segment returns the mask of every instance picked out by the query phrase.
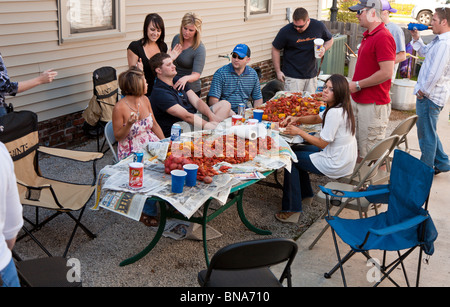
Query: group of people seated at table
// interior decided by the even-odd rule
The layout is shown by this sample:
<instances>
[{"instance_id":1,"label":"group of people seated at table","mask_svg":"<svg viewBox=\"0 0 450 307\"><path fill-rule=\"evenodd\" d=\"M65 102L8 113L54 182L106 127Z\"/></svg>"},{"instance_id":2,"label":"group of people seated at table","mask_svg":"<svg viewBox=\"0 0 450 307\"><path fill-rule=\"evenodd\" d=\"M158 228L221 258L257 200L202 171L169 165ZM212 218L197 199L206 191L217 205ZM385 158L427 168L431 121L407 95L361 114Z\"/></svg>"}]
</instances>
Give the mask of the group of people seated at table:
<instances>
[{"instance_id":1,"label":"group of people seated at table","mask_svg":"<svg viewBox=\"0 0 450 307\"><path fill-rule=\"evenodd\" d=\"M128 48L128 57L129 69L119 75L119 84L123 97L115 106L113 112L113 129L118 145L118 158L122 159L137 151L142 150L148 143L169 137L172 125L180 121L202 129L214 129L220 122L236 113L239 104L253 101L253 107L261 105L263 100L258 74L248 65L251 54L250 48L244 44L239 44L233 49L231 63L215 71L206 103L199 96L201 92L196 85L203 67L205 54L200 38L201 32L201 21L194 13L187 13L183 19L180 29L169 50L164 42L164 23L158 14L149 14L144 23L144 36L141 40L132 42ZM333 75L326 81L323 92L323 100L327 103L326 110L317 115L298 117L289 116L280 125L286 127L285 134L299 134L309 145L303 146L301 151L297 152L298 162L293 164L291 172L285 171L282 204L282 210L274 216L282 222L298 222L303 203L309 202L314 194L309 178L309 172L336 178L351 174L357 159L357 148L355 134L355 121L350 102L350 91L346 78L341 75ZM158 225L156 205L155 201L148 201L144 207L141 221L148 226ZM297 127L297 124L319 124L323 125L319 136L312 136Z\"/></svg>"}]
</instances>

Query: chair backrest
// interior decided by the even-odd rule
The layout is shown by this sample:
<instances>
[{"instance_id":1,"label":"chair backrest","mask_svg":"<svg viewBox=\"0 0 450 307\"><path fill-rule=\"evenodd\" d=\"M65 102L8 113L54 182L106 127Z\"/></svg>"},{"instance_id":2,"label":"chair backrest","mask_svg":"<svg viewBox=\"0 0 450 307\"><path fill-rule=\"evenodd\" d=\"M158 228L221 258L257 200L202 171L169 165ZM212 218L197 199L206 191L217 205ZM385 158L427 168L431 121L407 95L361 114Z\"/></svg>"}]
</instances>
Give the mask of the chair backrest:
<instances>
[{"instance_id":1,"label":"chair backrest","mask_svg":"<svg viewBox=\"0 0 450 307\"><path fill-rule=\"evenodd\" d=\"M391 133L391 136L396 135L400 136L400 138L397 145L395 146L398 148L400 144L405 143L407 138L407 135L414 126L416 124L418 117L417 115L413 115L400 122L398 125ZM406 151L408 150L407 146L406 148L405 147Z\"/></svg>"},{"instance_id":2,"label":"chair backrest","mask_svg":"<svg viewBox=\"0 0 450 307\"><path fill-rule=\"evenodd\" d=\"M350 181L356 181L358 182L356 190L362 187L365 183L369 182L372 178L376 176L379 168L387 158L394 149L397 144L400 137L397 135L393 135L375 144L359 164L357 164L352 175L350 177Z\"/></svg>"},{"instance_id":3,"label":"chair backrest","mask_svg":"<svg viewBox=\"0 0 450 307\"><path fill-rule=\"evenodd\" d=\"M118 157L114 148L114 143L115 145L116 141L114 134L113 128L112 121L109 121L105 126L104 133L106 140L113 155L114 163L117 163L118 161Z\"/></svg>"},{"instance_id":4,"label":"chair backrest","mask_svg":"<svg viewBox=\"0 0 450 307\"><path fill-rule=\"evenodd\" d=\"M388 210L386 212L386 217L387 225L394 225L414 218L418 216L428 216L427 208L428 200L434 177L434 170L420 160L401 150L396 149L394 153L389 190ZM424 242L424 252L431 255L434 249L433 243L437 236L437 231L430 217L424 225L417 226L398 234L404 240L419 237L421 242Z\"/></svg>"},{"instance_id":5,"label":"chair backrest","mask_svg":"<svg viewBox=\"0 0 450 307\"><path fill-rule=\"evenodd\" d=\"M287 261L285 271L289 268L298 250L298 246L293 240L281 238L272 238L274 239L256 240L232 244L225 247L216 252L211 260L206 277L206 281L209 280L212 270L240 270L260 268L278 264Z\"/></svg>"},{"instance_id":6,"label":"chair backrest","mask_svg":"<svg viewBox=\"0 0 450 307\"><path fill-rule=\"evenodd\" d=\"M38 124L37 115L30 111L20 111L6 114L5 116L0 117L0 126L4 126L4 131L0 133L0 139L5 145L14 161L15 173L18 180L28 183L36 182L37 178L41 175L37 163L37 148L39 147ZM23 187L19 186L19 192L22 193Z\"/></svg>"},{"instance_id":7,"label":"chair backrest","mask_svg":"<svg viewBox=\"0 0 450 307\"><path fill-rule=\"evenodd\" d=\"M107 122L112 120L112 112L114 107L118 100L119 87L115 68L107 66L96 69L93 73L93 96L90 101L87 108L84 111L82 115L88 124L95 127L98 121Z\"/></svg>"},{"instance_id":8,"label":"chair backrest","mask_svg":"<svg viewBox=\"0 0 450 307\"><path fill-rule=\"evenodd\" d=\"M388 209L395 219L404 217L406 213L408 218L412 215L416 215L422 212L421 208L427 200L432 184L434 176L434 170L418 159L403 151L399 150L395 150L391 173L389 205L390 205L394 202L402 205L401 207L397 206L390 206Z\"/></svg>"}]
</instances>

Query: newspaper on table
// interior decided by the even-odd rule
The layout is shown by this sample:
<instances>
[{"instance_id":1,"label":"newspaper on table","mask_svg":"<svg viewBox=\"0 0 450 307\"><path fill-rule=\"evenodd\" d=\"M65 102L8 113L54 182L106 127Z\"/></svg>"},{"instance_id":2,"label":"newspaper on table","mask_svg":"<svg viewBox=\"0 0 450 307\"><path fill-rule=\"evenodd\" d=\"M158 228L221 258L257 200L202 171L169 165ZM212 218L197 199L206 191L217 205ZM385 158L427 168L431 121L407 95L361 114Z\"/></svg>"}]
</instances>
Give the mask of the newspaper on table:
<instances>
[{"instance_id":1,"label":"newspaper on table","mask_svg":"<svg viewBox=\"0 0 450 307\"><path fill-rule=\"evenodd\" d=\"M226 203L232 187L240 184L242 180L259 179L264 178L263 172L284 167L290 171L291 165L291 160L297 161L296 156L292 151L289 145L282 138L276 137L278 152L267 155L257 155L253 160L233 166L228 172L214 176L212 183L208 184L198 181L196 186L192 187L185 186L181 194L171 192L171 176L164 173L164 163L162 157L166 156L168 147L167 142L155 142L144 151L144 186L138 190L128 187L129 175L129 163L133 161L133 157L129 157L114 165L107 166L101 170L97 180L96 193L96 203L92 209L97 210L101 207L139 221L146 199L153 196L158 197L168 202L183 215L189 218L211 197L215 199L222 205Z\"/></svg>"}]
</instances>

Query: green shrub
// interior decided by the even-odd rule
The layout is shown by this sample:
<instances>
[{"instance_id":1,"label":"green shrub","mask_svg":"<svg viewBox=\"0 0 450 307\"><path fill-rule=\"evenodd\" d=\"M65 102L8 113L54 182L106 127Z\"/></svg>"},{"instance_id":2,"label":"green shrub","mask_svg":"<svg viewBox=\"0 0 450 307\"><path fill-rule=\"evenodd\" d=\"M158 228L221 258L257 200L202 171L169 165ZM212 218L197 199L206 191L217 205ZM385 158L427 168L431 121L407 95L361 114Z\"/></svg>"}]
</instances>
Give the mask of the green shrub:
<instances>
[{"instance_id":1,"label":"green shrub","mask_svg":"<svg viewBox=\"0 0 450 307\"><path fill-rule=\"evenodd\" d=\"M339 9L337 13L337 21L343 22L358 23L360 23L359 22L356 16L356 13L349 10L348 8L358 3L360 1L354 0L338 0L338 7Z\"/></svg>"}]
</instances>

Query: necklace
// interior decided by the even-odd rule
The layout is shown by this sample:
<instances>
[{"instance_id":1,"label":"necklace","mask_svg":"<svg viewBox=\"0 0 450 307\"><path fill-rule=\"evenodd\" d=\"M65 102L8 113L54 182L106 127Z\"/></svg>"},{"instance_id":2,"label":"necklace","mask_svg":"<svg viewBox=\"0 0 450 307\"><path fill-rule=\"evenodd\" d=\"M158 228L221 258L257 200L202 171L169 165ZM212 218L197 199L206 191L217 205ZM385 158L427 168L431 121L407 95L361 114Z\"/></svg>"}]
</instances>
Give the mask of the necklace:
<instances>
[{"instance_id":1,"label":"necklace","mask_svg":"<svg viewBox=\"0 0 450 307\"><path fill-rule=\"evenodd\" d=\"M125 101L126 105L133 111L137 113L138 117L139 115L140 102L137 103L137 110L129 105L126 99Z\"/></svg>"}]
</instances>

